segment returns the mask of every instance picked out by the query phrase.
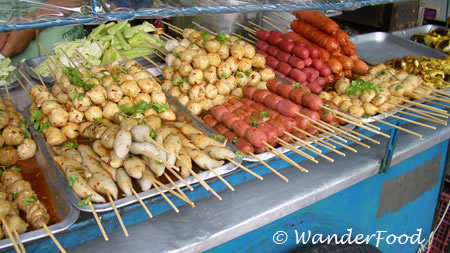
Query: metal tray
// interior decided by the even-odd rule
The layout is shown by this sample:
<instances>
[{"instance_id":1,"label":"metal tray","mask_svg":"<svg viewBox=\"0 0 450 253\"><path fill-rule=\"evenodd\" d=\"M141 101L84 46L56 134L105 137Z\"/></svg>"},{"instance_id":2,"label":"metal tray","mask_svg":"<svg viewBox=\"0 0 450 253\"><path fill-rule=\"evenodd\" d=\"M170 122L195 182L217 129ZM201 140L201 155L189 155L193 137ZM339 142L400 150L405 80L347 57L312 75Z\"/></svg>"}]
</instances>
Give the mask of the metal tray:
<instances>
[{"instance_id":1,"label":"metal tray","mask_svg":"<svg viewBox=\"0 0 450 253\"><path fill-rule=\"evenodd\" d=\"M433 29L433 30L440 27L445 28L445 27L434 25L429 24L427 25L419 26L411 28L400 30L398 30L391 33L394 35L409 40L414 34L423 33L427 33L431 30Z\"/></svg>"},{"instance_id":2,"label":"metal tray","mask_svg":"<svg viewBox=\"0 0 450 253\"><path fill-rule=\"evenodd\" d=\"M53 151L51 147L47 143L43 135L32 128L31 131L33 136L37 136L35 140L40 150L44 150L48 157L47 162L54 169L62 188L64 192L71 204L80 210L86 212L91 212L91 209L87 206L81 207L76 204L81 200L71 189L64 174L55 163L52 157ZM114 201L117 208L118 208L139 202L134 196L128 196ZM218 173L222 175L234 170L238 167L230 162L228 162L222 166L214 169ZM181 107L179 103L171 103L171 108L177 115L177 117L182 115L189 120L190 115L186 113L185 109ZM113 209L110 203L105 203L101 204L92 204L97 212L105 212ZM153 188L147 191L138 193L141 199L147 199L160 194ZM190 123L208 136L213 132L201 125L196 120L192 120ZM197 175L203 180L207 180L212 178L216 178L212 172L208 171L203 171ZM192 176L184 179L188 184L193 184L199 182ZM184 183L180 181L176 181L175 184L181 188L185 187ZM227 146L235 152L237 148L228 142ZM242 163L242 158L237 157L233 160L238 163ZM29 112L28 111L24 114L28 122L29 120ZM167 188L176 189L172 185L167 184ZM165 193L167 191L162 189Z\"/></svg>"},{"instance_id":3,"label":"metal tray","mask_svg":"<svg viewBox=\"0 0 450 253\"><path fill-rule=\"evenodd\" d=\"M60 175L58 167L48 161L53 161L46 148L38 144L42 141L39 141L40 135L33 134L34 139L38 145L38 148L35 157L41 169L41 173L45 176L46 181L50 190L56 207L58 211L58 215L63 219L61 221L48 227L54 234L61 232L69 228L78 218L80 213L78 209L74 208L69 201L66 194L64 194L64 187L59 183L63 180L66 181L66 179ZM39 229L21 234L20 237L23 243L42 238L48 236L48 235L44 229ZM11 239L0 240L0 250L12 246ZM28 124L31 125L28 119L27 117Z\"/></svg>"},{"instance_id":4,"label":"metal tray","mask_svg":"<svg viewBox=\"0 0 450 253\"><path fill-rule=\"evenodd\" d=\"M425 56L442 59L446 59L447 55L441 52L435 50L424 45L419 44L410 40L404 39L388 33L382 32L375 32L350 37L357 49L357 53L361 58L369 63L383 63L389 59L403 57L408 55L417 56Z\"/></svg>"},{"instance_id":5,"label":"metal tray","mask_svg":"<svg viewBox=\"0 0 450 253\"><path fill-rule=\"evenodd\" d=\"M41 56L39 57L31 58L20 64L20 66L19 66L26 74L39 82L40 82L38 75L33 71L33 68L35 68L41 64L41 63L47 59L47 56ZM138 63L145 67L150 66L154 66L142 57L138 57L131 60L136 60ZM41 76L44 82L49 84L53 84L54 80L54 79L51 75L49 76ZM157 63L162 61L161 59L154 54L146 56L148 57Z\"/></svg>"}]
</instances>

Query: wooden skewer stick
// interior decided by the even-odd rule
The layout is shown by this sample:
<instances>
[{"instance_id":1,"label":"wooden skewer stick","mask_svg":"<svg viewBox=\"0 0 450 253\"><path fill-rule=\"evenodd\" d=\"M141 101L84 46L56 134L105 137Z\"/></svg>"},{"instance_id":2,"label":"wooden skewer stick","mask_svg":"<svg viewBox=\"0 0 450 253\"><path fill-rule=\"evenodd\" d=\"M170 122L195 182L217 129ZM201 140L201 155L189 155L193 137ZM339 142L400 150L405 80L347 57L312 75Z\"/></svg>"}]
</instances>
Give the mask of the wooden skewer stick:
<instances>
[{"instance_id":1,"label":"wooden skewer stick","mask_svg":"<svg viewBox=\"0 0 450 253\"><path fill-rule=\"evenodd\" d=\"M323 135L319 135L320 137L338 145L353 152L357 152L356 150L342 143L336 141L322 134ZM295 127L294 129L295 129L305 134L306 134L312 138L315 138L320 139L303 130ZM343 156L346 156L346 154L340 151L336 150L332 148L325 147L334 152ZM334 148L336 148L335 145ZM312 142L312 139L311 140Z\"/></svg>"},{"instance_id":2,"label":"wooden skewer stick","mask_svg":"<svg viewBox=\"0 0 450 253\"><path fill-rule=\"evenodd\" d=\"M415 108L405 106L396 104L398 105L395 106L414 112L428 117L429 115L430 117L434 116L436 116L432 118L438 117L443 118L449 118L448 116L437 113L424 110L422 110ZM394 103L393 105L395 105Z\"/></svg>"},{"instance_id":3,"label":"wooden skewer stick","mask_svg":"<svg viewBox=\"0 0 450 253\"><path fill-rule=\"evenodd\" d=\"M445 96L450 96L450 93L447 91L439 89L433 88L423 85L419 87L427 89L429 90L433 90L431 91L441 94Z\"/></svg>"},{"instance_id":4,"label":"wooden skewer stick","mask_svg":"<svg viewBox=\"0 0 450 253\"><path fill-rule=\"evenodd\" d=\"M435 93L435 91L434 91L429 95L431 95L442 98L448 98L446 99L450 98L448 97L450 94L447 93L447 95L444 95L439 93Z\"/></svg>"},{"instance_id":5,"label":"wooden skewer stick","mask_svg":"<svg viewBox=\"0 0 450 253\"><path fill-rule=\"evenodd\" d=\"M440 106L447 108L450 108L450 106L445 104L439 103L433 101L428 99L423 99L422 97L421 101L422 101L432 104ZM450 102L446 102L449 103L450 103Z\"/></svg>"},{"instance_id":6,"label":"wooden skewer stick","mask_svg":"<svg viewBox=\"0 0 450 253\"><path fill-rule=\"evenodd\" d=\"M6 232L12 243L16 251L16 252L20 253L21 252L19 247L12 232L11 231L8 224L6 222L3 216L1 216L0 219L5 228Z\"/></svg>"},{"instance_id":7,"label":"wooden skewer stick","mask_svg":"<svg viewBox=\"0 0 450 253\"><path fill-rule=\"evenodd\" d=\"M290 21L284 17L279 14L275 12L270 12L273 14L278 17L284 21L288 23L290 23Z\"/></svg>"},{"instance_id":8,"label":"wooden skewer stick","mask_svg":"<svg viewBox=\"0 0 450 253\"><path fill-rule=\"evenodd\" d=\"M20 79L18 78L17 80L26 93L30 99L32 99L31 95L29 93ZM9 94L8 97L9 99Z\"/></svg>"},{"instance_id":9,"label":"wooden skewer stick","mask_svg":"<svg viewBox=\"0 0 450 253\"><path fill-rule=\"evenodd\" d=\"M148 209L144 202L143 201L133 187L131 187L131 190L133 194L141 205L147 214L148 214L149 218L152 218L153 217L151 213Z\"/></svg>"},{"instance_id":10,"label":"wooden skewer stick","mask_svg":"<svg viewBox=\"0 0 450 253\"><path fill-rule=\"evenodd\" d=\"M335 162L333 161L335 160L321 153L323 152L319 149L320 152L318 152L304 144L302 143L306 143L306 142L295 136L289 133L285 132L285 134L289 136L295 140L297 141L296 144L317 155L331 162ZM313 147L312 144L311 147ZM309 145L308 142L307 144Z\"/></svg>"},{"instance_id":11,"label":"wooden skewer stick","mask_svg":"<svg viewBox=\"0 0 450 253\"><path fill-rule=\"evenodd\" d=\"M87 63L91 68L95 66L86 58L81 54L82 53L78 51L80 50L75 49L75 51L83 60L83 61Z\"/></svg>"},{"instance_id":12,"label":"wooden skewer stick","mask_svg":"<svg viewBox=\"0 0 450 253\"><path fill-rule=\"evenodd\" d=\"M343 145L340 143L328 137L323 134L319 134L318 136L325 139L329 140L329 141L334 143L338 145L342 145L343 149L344 148L351 151L356 153L357 151L357 150L353 148L346 145ZM351 140L355 142L355 143L359 141L355 140ZM370 147L371 146L366 145L367 146L368 146L369 149ZM365 145L364 143L363 145Z\"/></svg>"},{"instance_id":13,"label":"wooden skewer stick","mask_svg":"<svg viewBox=\"0 0 450 253\"><path fill-rule=\"evenodd\" d=\"M430 95L422 94L415 92L412 93L416 96L417 96L425 98L427 98L435 100L444 102L449 103L450 103L450 99L448 98L443 98L435 97Z\"/></svg>"},{"instance_id":14,"label":"wooden skewer stick","mask_svg":"<svg viewBox=\"0 0 450 253\"><path fill-rule=\"evenodd\" d=\"M188 169L191 174L206 190L210 192L217 198L220 200L222 200L222 197L215 192L210 186L195 173L192 169L188 168Z\"/></svg>"},{"instance_id":15,"label":"wooden skewer stick","mask_svg":"<svg viewBox=\"0 0 450 253\"><path fill-rule=\"evenodd\" d=\"M211 172L221 181L232 191L234 191L235 190L233 186L232 186L219 174L213 169L207 166L205 167Z\"/></svg>"},{"instance_id":16,"label":"wooden skewer stick","mask_svg":"<svg viewBox=\"0 0 450 253\"><path fill-rule=\"evenodd\" d=\"M428 128L435 130L436 130L436 127L426 124L412 120L397 116L397 115L390 114L386 113L381 113L390 117L392 117L398 119L414 124Z\"/></svg>"},{"instance_id":17,"label":"wooden skewer stick","mask_svg":"<svg viewBox=\"0 0 450 253\"><path fill-rule=\"evenodd\" d=\"M163 174L166 178L177 191L186 199L190 201L190 200L184 192L184 191L179 188L176 184L165 171ZM191 206L194 207L195 207L195 203L192 202Z\"/></svg>"},{"instance_id":18,"label":"wooden skewer stick","mask_svg":"<svg viewBox=\"0 0 450 253\"><path fill-rule=\"evenodd\" d=\"M257 31L249 27L243 25L237 22L235 22L235 24L241 27L248 32L256 35Z\"/></svg>"},{"instance_id":19,"label":"wooden skewer stick","mask_svg":"<svg viewBox=\"0 0 450 253\"><path fill-rule=\"evenodd\" d=\"M46 90L50 92L50 91L47 87L40 74L36 72L36 74L37 74L39 79L41 83L45 88Z\"/></svg>"},{"instance_id":20,"label":"wooden skewer stick","mask_svg":"<svg viewBox=\"0 0 450 253\"><path fill-rule=\"evenodd\" d=\"M103 226L93 205L91 201L90 200L88 204L93 214L99 228L105 240L105 241L109 241L109 238L106 232L105 231Z\"/></svg>"},{"instance_id":21,"label":"wooden skewer stick","mask_svg":"<svg viewBox=\"0 0 450 253\"><path fill-rule=\"evenodd\" d=\"M161 33L164 35L169 38L173 40L177 40L171 36L170 35L166 33Z\"/></svg>"},{"instance_id":22,"label":"wooden skewer stick","mask_svg":"<svg viewBox=\"0 0 450 253\"><path fill-rule=\"evenodd\" d=\"M255 44L255 42L247 38L233 32L232 34L237 37L247 41L247 42L251 42L249 43Z\"/></svg>"},{"instance_id":23,"label":"wooden skewer stick","mask_svg":"<svg viewBox=\"0 0 450 253\"><path fill-rule=\"evenodd\" d=\"M175 196L179 198L192 206L194 203L188 199L169 188L164 184L158 180L157 180L154 176L152 180L161 187L163 188L170 193Z\"/></svg>"},{"instance_id":24,"label":"wooden skewer stick","mask_svg":"<svg viewBox=\"0 0 450 253\"><path fill-rule=\"evenodd\" d=\"M29 85L30 83L30 86L33 86L33 84L29 78L19 69L18 70L19 74L26 80Z\"/></svg>"},{"instance_id":25,"label":"wooden skewer stick","mask_svg":"<svg viewBox=\"0 0 450 253\"><path fill-rule=\"evenodd\" d=\"M183 35L183 32L180 31L170 26L168 26L169 30L175 31L174 32L179 34L182 35Z\"/></svg>"},{"instance_id":26,"label":"wooden skewer stick","mask_svg":"<svg viewBox=\"0 0 450 253\"><path fill-rule=\"evenodd\" d=\"M47 51L44 49L40 43L41 42L37 42L37 44L39 47L45 54L49 60L54 66L56 68L57 65L49 55ZM50 65L49 68L50 70Z\"/></svg>"},{"instance_id":27,"label":"wooden skewer stick","mask_svg":"<svg viewBox=\"0 0 450 253\"><path fill-rule=\"evenodd\" d=\"M336 131L336 133L341 135L341 136L345 135L351 138L355 139L359 141L361 140L360 138L353 135L349 133L348 132L338 128L335 126L323 121L320 122L328 126Z\"/></svg>"},{"instance_id":28,"label":"wooden skewer stick","mask_svg":"<svg viewBox=\"0 0 450 253\"><path fill-rule=\"evenodd\" d=\"M132 146L128 146L128 148L134 152L139 153L161 163L165 165L164 166L173 168L174 169L177 171L180 171L180 169L174 165L169 164L167 161L163 160L158 156L146 151L142 151L138 150Z\"/></svg>"},{"instance_id":29,"label":"wooden skewer stick","mask_svg":"<svg viewBox=\"0 0 450 253\"><path fill-rule=\"evenodd\" d=\"M250 34L248 34L248 36L256 41L258 41L258 39L254 36Z\"/></svg>"},{"instance_id":30,"label":"wooden skewer stick","mask_svg":"<svg viewBox=\"0 0 450 253\"><path fill-rule=\"evenodd\" d=\"M170 28L171 28L177 32L181 34L183 33L183 30L180 28L167 22L163 21L161 22L166 25Z\"/></svg>"},{"instance_id":31,"label":"wooden skewer stick","mask_svg":"<svg viewBox=\"0 0 450 253\"><path fill-rule=\"evenodd\" d=\"M273 23L277 24L283 28L284 29L288 28L287 27L287 26L271 18L267 16L262 16L268 20L272 21Z\"/></svg>"},{"instance_id":32,"label":"wooden skewer stick","mask_svg":"<svg viewBox=\"0 0 450 253\"><path fill-rule=\"evenodd\" d=\"M20 237L19 233L15 230L13 232L16 242L17 241L19 245L19 247L22 253L26 253L26 250L20 238Z\"/></svg>"},{"instance_id":33,"label":"wooden skewer stick","mask_svg":"<svg viewBox=\"0 0 450 253\"><path fill-rule=\"evenodd\" d=\"M148 57L146 56L141 56L150 63L154 65L156 67L161 71L163 71L163 68L162 68L152 60Z\"/></svg>"},{"instance_id":34,"label":"wooden skewer stick","mask_svg":"<svg viewBox=\"0 0 450 253\"><path fill-rule=\"evenodd\" d=\"M395 109L392 109L392 111L403 114L411 116L422 119L433 122L444 125L447 125L447 122L443 120L429 116L428 117L422 116L415 114L399 110Z\"/></svg>"},{"instance_id":35,"label":"wooden skewer stick","mask_svg":"<svg viewBox=\"0 0 450 253\"><path fill-rule=\"evenodd\" d=\"M280 158L297 168L301 171L307 173L308 173L308 170L301 166L285 155L280 152L272 146L269 144L265 142L262 143L267 147L267 150L276 156L280 157Z\"/></svg>"},{"instance_id":36,"label":"wooden skewer stick","mask_svg":"<svg viewBox=\"0 0 450 253\"><path fill-rule=\"evenodd\" d=\"M110 191L106 191L106 194L115 213L118 220L123 231L125 236L128 237L129 235L127 230L123 222L120 214L117 209L113 200L109 192Z\"/></svg>"},{"instance_id":37,"label":"wooden skewer stick","mask_svg":"<svg viewBox=\"0 0 450 253\"><path fill-rule=\"evenodd\" d=\"M6 82L5 81L4 86L6 90L8 100L10 100L10 96L8 87Z\"/></svg>"},{"instance_id":38,"label":"wooden skewer stick","mask_svg":"<svg viewBox=\"0 0 450 253\"><path fill-rule=\"evenodd\" d=\"M157 183L153 182L153 181L152 179L152 184L154 187L169 204L174 210L177 213L179 213L179 210L167 196L158 186Z\"/></svg>"},{"instance_id":39,"label":"wooden skewer stick","mask_svg":"<svg viewBox=\"0 0 450 253\"><path fill-rule=\"evenodd\" d=\"M44 222L43 227L44 229L55 244L59 250L63 253L66 253L66 251L59 242L48 227Z\"/></svg>"},{"instance_id":40,"label":"wooden skewer stick","mask_svg":"<svg viewBox=\"0 0 450 253\"><path fill-rule=\"evenodd\" d=\"M341 136L342 137L354 142L355 143L367 148L370 149L370 146L364 143L360 142L361 140L360 138L353 135L345 131L342 131L342 129L340 129L327 123L325 124L327 124L334 129L337 130L337 134Z\"/></svg>"},{"instance_id":41,"label":"wooden skewer stick","mask_svg":"<svg viewBox=\"0 0 450 253\"><path fill-rule=\"evenodd\" d=\"M272 23L264 18L262 20L279 31L282 32L284 31L277 26Z\"/></svg>"},{"instance_id":42,"label":"wooden skewer stick","mask_svg":"<svg viewBox=\"0 0 450 253\"><path fill-rule=\"evenodd\" d=\"M191 191L195 190L194 189L191 185L184 180L180 175L170 168L165 168L170 172L179 180Z\"/></svg>"},{"instance_id":43,"label":"wooden skewer stick","mask_svg":"<svg viewBox=\"0 0 450 253\"><path fill-rule=\"evenodd\" d=\"M383 136L387 138L390 138L390 136L384 133L377 130L375 130L364 125L356 125L359 126L361 128L365 129L372 132ZM351 121L345 118L339 116L335 116L336 118L349 123L354 124Z\"/></svg>"},{"instance_id":44,"label":"wooden skewer stick","mask_svg":"<svg viewBox=\"0 0 450 253\"><path fill-rule=\"evenodd\" d=\"M403 131L410 134L414 135L420 138L422 137L422 135L413 131L407 129L390 123L383 120L378 119L374 118L371 118L376 121L392 127L395 128L396 128L401 131Z\"/></svg>"},{"instance_id":45,"label":"wooden skewer stick","mask_svg":"<svg viewBox=\"0 0 450 253\"><path fill-rule=\"evenodd\" d=\"M347 140L342 138L335 133L330 132L327 130L319 127L312 124L310 124L311 127L317 129L319 131L327 134L334 138L335 138L345 143L347 143Z\"/></svg>"},{"instance_id":46,"label":"wooden skewer stick","mask_svg":"<svg viewBox=\"0 0 450 253\"><path fill-rule=\"evenodd\" d=\"M325 110L329 110L336 114L348 119L351 121L356 122L351 124L357 125L355 124L363 125L361 124L367 125L367 126L377 130L380 130L380 128L371 124L367 122L365 122L355 117L345 113L339 111L332 108L327 107L323 106L320 106Z\"/></svg>"},{"instance_id":47,"label":"wooden skewer stick","mask_svg":"<svg viewBox=\"0 0 450 253\"><path fill-rule=\"evenodd\" d=\"M154 74L149 71L143 66L140 64L136 62L139 67L143 70L150 74L155 81L159 84L161 84L161 80L157 78ZM147 59L151 59L146 56L142 56L143 58L147 60Z\"/></svg>"},{"instance_id":48,"label":"wooden skewer stick","mask_svg":"<svg viewBox=\"0 0 450 253\"><path fill-rule=\"evenodd\" d=\"M168 54L160 48L156 47L155 48L156 50L165 56Z\"/></svg>"},{"instance_id":49,"label":"wooden skewer stick","mask_svg":"<svg viewBox=\"0 0 450 253\"><path fill-rule=\"evenodd\" d=\"M248 22L256 27L265 31L269 32L269 30L253 22L249 20Z\"/></svg>"},{"instance_id":50,"label":"wooden skewer stick","mask_svg":"<svg viewBox=\"0 0 450 253\"><path fill-rule=\"evenodd\" d=\"M309 117L303 114L296 112L297 115L307 119L311 121L312 122L313 122L329 131L330 132L335 133L335 131L327 126L323 124L322 123L312 119Z\"/></svg>"},{"instance_id":51,"label":"wooden skewer stick","mask_svg":"<svg viewBox=\"0 0 450 253\"><path fill-rule=\"evenodd\" d=\"M279 144L284 147L294 152L299 155L304 157L309 160L317 164L318 164L318 161L313 157L300 150L297 149L288 143L277 137L275 138L277 139Z\"/></svg>"},{"instance_id":52,"label":"wooden skewer stick","mask_svg":"<svg viewBox=\"0 0 450 253\"><path fill-rule=\"evenodd\" d=\"M445 110L440 109L430 106L419 103L405 99L398 97L395 98L399 100L409 104L415 105L415 106L424 108L441 114L446 116L450 116Z\"/></svg>"},{"instance_id":53,"label":"wooden skewer stick","mask_svg":"<svg viewBox=\"0 0 450 253\"><path fill-rule=\"evenodd\" d=\"M346 130L354 134L370 141L376 144L380 144L380 142L370 137L364 135L358 132L351 129L347 129L347 127ZM345 128L344 126L339 126L339 128Z\"/></svg>"},{"instance_id":54,"label":"wooden skewer stick","mask_svg":"<svg viewBox=\"0 0 450 253\"><path fill-rule=\"evenodd\" d=\"M160 59L165 60L165 57L161 56L158 51L155 51L154 54L160 58Z\"/></svg>"},{"instance_id":55,"label":"wooden skewer stick","mask_svg":"<svg viewBox=\"0 0 450 253\"><path fill-rule=\"evenodd\" d=\"M250 151L249 155L256 159L256 160L262 164L270 170L275 174L285 181L288 182L288 178L287 178L283 175L268 164L253 153L251 152Z\"/></svg>"},{"instance_id":56,"label":"wooden skewer stick","mask_svg":"<svg viewBox=\"0 0 450 253\"><path fill-rule=\"evenodd\" d=\"M311 149L315 151L315 152L322 153L322 151L318 148L317 148L311 144L306 142L298 137L286 131L283 132L283 133L298 141L303 145L307 147L308 150Z\"/></svg>"},{"instance_id":57,"label":"wooden skewer stick","mask_svg":"<svg viewBox=\"0 0 450 253\"><path fill-rule=\"evenodd\" d=\"M239 167L243 170L259 179L259 180L263 180L263 177L259 175L242 165L236 162L232 159L228 157L225 157L225 159L226 159L230 162Z\"/></svg>"},{"instance_id":58,"label":"wooden skewer stick","mask_svg":"<svg viewBox=\"0 0 450 253\"><path fill-rule=\"evenodd\" d=\"M194 21L192 21L192 23L206 31L209 32L209 33L215 35L213 36L217 36L217 33L214 32L206 28L199 24Z\"/></svg>"},{"instance_id":59,"label":"wooden skewer stick","mask_svg":"<svg viewBox=\"0 0 450 253\"><path fill-rule=\"evenodd\" d=\"M67 57L71 65L75 68L77 67L77 66L68 55L62 48L60 49L63 54Z\"/></svg>"},{"instance_id":60,"label":"wooden skewer stick","mask_svg":"<svg viewBox=\"0 0 450 253\"><path fill-rule=\"evenodd\" d=\"M296 130L310 137L311 138L305 138L308 140L331 151L345 157L346 155L346 154L340 151L336 150L336 146L329 144L330 146L325 145L317 141L318 140L328 143L307 132L299 128L295 127L293 128L296 129ZM337 142L339 145L347 147L346 145L341 143ZM325 137L329 139L329 138L325 136ZM330 147L331 146L333 147Z\"/></svg>"}]
</instances>

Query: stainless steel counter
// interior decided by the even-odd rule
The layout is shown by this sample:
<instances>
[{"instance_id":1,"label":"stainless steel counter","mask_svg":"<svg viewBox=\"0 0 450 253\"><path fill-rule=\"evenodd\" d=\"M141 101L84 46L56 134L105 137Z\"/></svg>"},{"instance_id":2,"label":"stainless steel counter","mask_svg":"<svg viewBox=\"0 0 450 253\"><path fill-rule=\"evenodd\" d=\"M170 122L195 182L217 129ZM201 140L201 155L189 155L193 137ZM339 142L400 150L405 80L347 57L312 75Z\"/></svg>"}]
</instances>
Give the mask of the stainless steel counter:
<instances>
[{"instance_id":1,"label":"stainless steel counter","mask_svg":"<svg viewBox=\"0 0 450 253\"><path fill-rule=\"evenodd\" d=\"M373 147L368 149L353 144L352 147L358 149L357 153L347 153L347 157L339 157L331 153L327 154L336 160L333 164L322 160L317 166L308 161L300 164L309 169L309 174L301 173L295 167L289 167L279 171L288 178L290 182L286 183L272 173L264 176L264 181L253 180L237 185L235 192L225 191L220 193L223 198L222 202L212 196L196 201L196 208L181 206L179 214L171 211L137 224L128 227L129 237L124 237L122 231L111 232L109 242L105 242L102 237L69 249L70 252L124 252L128 251L139 252L165 252L169 251L188 252L198 252L206 250L247 233L314 203L378 173L379 161L383 158L388 139L381 136L373 137L380 141L380 146L364 141ZM450 128L437 124L438 130L433 130L409 124L404 127L423 134L423 138L418 138L400 131L396 148L391 165L392 166L417 154L443 141L450 138Z\"/></svg>"}]
</instances>

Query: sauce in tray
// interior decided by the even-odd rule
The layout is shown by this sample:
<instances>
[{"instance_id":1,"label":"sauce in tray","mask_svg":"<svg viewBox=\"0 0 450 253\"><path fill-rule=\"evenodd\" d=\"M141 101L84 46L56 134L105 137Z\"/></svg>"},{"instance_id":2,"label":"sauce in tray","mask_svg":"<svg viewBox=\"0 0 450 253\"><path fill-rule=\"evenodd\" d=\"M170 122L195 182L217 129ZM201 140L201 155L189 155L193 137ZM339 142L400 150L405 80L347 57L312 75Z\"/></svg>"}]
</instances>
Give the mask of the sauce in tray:
<instances>
[{"instance_id":1,"label":"sauce in tray","mask_svg":"<svg viewBox=\"0 0 450 253\"><path fill-rule=\"evenodd\" d=\"M23 179L29 181L31 185L39 200L43 203L47 210L50 216L50 220L48 226L59 222L63 219L58 215L58 211L55 204L50 190L46 181L46 179L42 172L37 160L33 157L33 158L25 160L18 161L15 166L21 169L21 173L23 177ZM20 214L22 218L26 221L26 216L25 212L21 211Z\"/></svg>"}]
</instances>

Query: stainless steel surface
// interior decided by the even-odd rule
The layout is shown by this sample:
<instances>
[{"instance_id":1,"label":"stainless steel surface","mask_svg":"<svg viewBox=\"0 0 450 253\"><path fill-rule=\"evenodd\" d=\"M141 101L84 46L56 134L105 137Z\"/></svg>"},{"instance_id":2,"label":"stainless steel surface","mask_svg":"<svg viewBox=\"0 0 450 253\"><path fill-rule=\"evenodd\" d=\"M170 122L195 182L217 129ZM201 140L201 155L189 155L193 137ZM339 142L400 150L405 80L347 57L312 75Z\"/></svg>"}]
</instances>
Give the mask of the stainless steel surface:
<instances>
[{"instance_id":1,"label":"stainless steel surface","mask_svg":"<svg viewBox=\"0 0 450 253\"><path fill-rule=\"evenodd\" d=\"M380 32L375 32L373 33L364 34L351 37L351 40L355 45L357 49L357 53L360 57L362 59L370 63L384 63L387 59L397 58L409 55L416 56L427 56L441 59L445 59L447 55L423 45L414 42L388 33Z\"/></svg>"},{"instance_id":2,"label":"stainless steel surface","mask_svg":"<svg viewBox=\"0 0 450 253\"><path fill-rule=\"evenodd\" d=\"M259 228L329 196L378 173L379 162L384 156L388 139L380 136L373 137L382 143L379 145L373 145L371 149L366 149L356 145L351 146L359 151L349 154L344 158L334 154L328 154L336 160L331 167L328 163L320 163L315 165L308 161L299 164L311 169L307 174L299 173L297 168L289 167L279 171L289 179L289 183L282 183L279 177L272 173L264 176L264 181L252 180L239 185L239 194L228 191L221 193L223 201L216 201L213 196L200 200L196 208L181 207L182 215L168 212L148 220L127 227L130 237L125 238L121 230L109 234L110 242L105 242L101 237L70 249L72 253L99 252L125 252L131 249L135 252L148 252L148 244L143 242L151 242L152 252L201 252L216 246ZM391 165L397 164L429 148L446 140L450 137L450 128L432 123L438 130L427 129L411 124L405 125L409 130L423 132L423 138L418 138L400 131L396 148ZM369 144L368 140L363 142Z\"/></svg>"},{"instance_id":3,"label":"stainless steel surface","mask_svg":"<svg viewBox=\"0 0 450 253\"><path fill-rule=\"evenodd\" d=\"M65 230L71 226L79 217L79 210L73 207L64 193L63 188L60 183L61 179L55 171L60 169L54 167L48 162L52 160L47 151L40 146L39 146L35 156L41 168L41 171L45 178L52 195L53 200L58 211L58 214L62 220L59 222L50 226L49 229L55 234ZM44 229L41 229L32 231L19 235L23 243L48 236L48 235ZM0 241L0 249L3 249L12 246L11 239L4 239ZM13 101L17 105L18 101ZM36 138L33 139L37 142Z\"/></svg>"},{"instance_id":4,"label":"stainless steel surface","mask_svg":"<svg viewBox=\"0 0 450 253\"><path fill-rule=\"evenodd\" d=\"M47 161L51 168L53 169L64 192L70 202L74 206L80 210L86 212L91 212L90 206L83 206L81 207L76 204L81 200L71 189L63 173L56 164L52 158L54 152L51 147L47 144L42 134L33 129L31 129L36 142L40 150L42 150L48 158ZM127 196L127 197L119 199L114 202L117 208L129 205L139 201L133 196ZM190 116L182 106L178 103L174 104L171 100L171 109L176 113L178 117L182 116L189 120ZM238 167L230 162L226 162L223 166L214 169L218 174L222 175L230 172L236 169ZM138 193L139 197L144 200L161 194L154 188L147 191ZM112 210L112 207L110 203L105 203L101 204L93 204L94 207L97 212L103 212ZM193 126L197 128L205 134L205 135L210 136L212 132L203 125L194 120L190 120ZM211 171L203 171L197 175L203 180L207 180L216 177ZM188 184L193 184L199 182L192 176L184 179ZM226 145L234 151L238 151L235 146L228 142ZM183 182L179 181L175 181L176 185L181 188L185 187ZM233 160L238 163L242 163L242 159L238 157ZM28 121L29 119L29 114L27 110L24 114ZM165 185L171 189L175 189L175 187L169 184ZM162 189L165 193L167 190Z\"/></svg>"},{"instance_id":5,"label":"stainless steel surface","mask_svg":"<svg viewBox=\"0 0 450 253\"><path fill-rule=\"evenodd\" d=\"M393 35L409 40L414 34L423 33L427 33L431 30L441 26L428 24L428 25L419 26L411 28L400 30L392 32Z\"/></svg>"},{"instance_id":6,"label":"stainless steel surface","mask_svg":"<svg viewBox=\"0 0 450 253\"><path fill-rule=\"evenodd\" d=\"M217 33L223 32L227 34L233 33L231 32L240 33L244 31L241 27L235 24L235 22L246 25L248 24L248 19L250 19L255 15L252 13L228 13L224 14L212 14L189 16L177 16L171 18L172 24L183 29L186 28L193 28L204 33L206 31L198 27L191 22L195 22L206 28Z\"/></svg>"}]
</instances>

